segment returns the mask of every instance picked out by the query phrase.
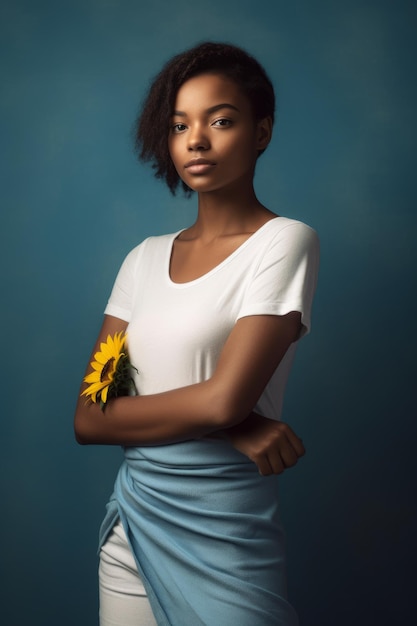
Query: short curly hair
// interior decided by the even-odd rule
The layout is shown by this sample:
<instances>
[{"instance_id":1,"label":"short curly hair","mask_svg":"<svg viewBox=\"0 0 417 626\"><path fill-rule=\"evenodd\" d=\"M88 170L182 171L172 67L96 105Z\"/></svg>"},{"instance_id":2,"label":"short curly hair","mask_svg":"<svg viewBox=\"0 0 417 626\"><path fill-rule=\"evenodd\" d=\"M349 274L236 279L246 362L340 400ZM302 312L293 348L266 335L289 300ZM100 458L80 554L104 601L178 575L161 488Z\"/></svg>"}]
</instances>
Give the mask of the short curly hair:
<instances>
[{"instance_id":1,"label":"short curly hair","mask_svg":"<svg viewBox=\"0 0 417 626\"><path fill-rule=\"evenodd\" d=\"M190 195L192 191L180 178L169 155L168 146L168 132L178 90L188 79L206 72L213 72L221 74L233 80L247 96L251 104L255 120L257 121L269 116L274 122L275 104L275 96L273 86L264 69L257 60L242 49L230 44L209 42L205 42L175 56L168 61L154 80L145 99L135 127L135 149L140 160L151 163L156 177L165 181L174 196L180 183L186 195Z\"/></svg>"}]
</instances>

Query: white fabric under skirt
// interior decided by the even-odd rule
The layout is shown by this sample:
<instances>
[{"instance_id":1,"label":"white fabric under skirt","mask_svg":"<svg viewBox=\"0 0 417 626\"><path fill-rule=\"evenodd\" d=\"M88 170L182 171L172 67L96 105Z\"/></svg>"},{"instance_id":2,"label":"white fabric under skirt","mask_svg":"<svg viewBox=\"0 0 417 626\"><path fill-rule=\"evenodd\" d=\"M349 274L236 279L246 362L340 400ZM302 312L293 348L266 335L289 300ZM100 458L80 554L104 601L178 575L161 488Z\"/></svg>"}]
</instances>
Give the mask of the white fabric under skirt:
<instances>
[{"instance_id":1,"label":"white fabric under skirt","mask_svg":"<svg viewBox=\"0 0 417 626\"><path fill-rule=\"evenodd\" d=\"M100 626L157 626L150 603L147 597L146 591L139 575L134 557L124 530L120 520L116 524L100 551L99 579L100 611Z\"/></svg>"}]
</instances>

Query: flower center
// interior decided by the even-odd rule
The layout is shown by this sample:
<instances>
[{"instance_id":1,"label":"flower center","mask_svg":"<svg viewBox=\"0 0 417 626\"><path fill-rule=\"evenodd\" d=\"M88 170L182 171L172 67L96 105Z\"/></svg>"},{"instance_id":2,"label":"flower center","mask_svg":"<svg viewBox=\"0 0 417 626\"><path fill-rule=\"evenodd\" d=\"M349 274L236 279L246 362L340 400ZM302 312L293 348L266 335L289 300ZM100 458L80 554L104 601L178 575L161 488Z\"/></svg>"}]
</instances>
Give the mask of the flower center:
<instances>
[{"instance_id":1,"label":"flower center","mask_svg":"<svg viewBox=\"0 0 417 626\"><path fill-rule=\"evenodd\" d=\"M111 357L105 364L102 369L100 376L100 382L104 382L103 381L107 374L111 366L115 359L114 357Z\"/></svg>"}]
</instances>

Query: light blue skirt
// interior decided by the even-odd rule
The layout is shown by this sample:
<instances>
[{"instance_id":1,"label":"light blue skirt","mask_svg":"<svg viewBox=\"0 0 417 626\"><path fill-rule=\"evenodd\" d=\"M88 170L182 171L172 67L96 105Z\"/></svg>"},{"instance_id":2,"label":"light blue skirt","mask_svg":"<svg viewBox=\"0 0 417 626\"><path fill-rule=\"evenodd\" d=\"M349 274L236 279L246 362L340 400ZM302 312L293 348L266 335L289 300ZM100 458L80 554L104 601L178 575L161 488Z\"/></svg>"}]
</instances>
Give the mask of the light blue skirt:
<instances>
[{"instance_id":1,"label":"light blue skirt","mask_svg":"<svg viewBox=\"0 0 417 626\"><path fill-rule=\"evenodd\" d=\"M284 536L279 517L277 477L261 477L254 464L224 441L198 440L169 445L125 449L125 459L118 473L113 494L107 506L107 513L100 530L100 547L104 543L116 520L120 517L129 540L158 625L163 626L294 626L298 624L296 613L286 599Z\"/></svg>"}]
</instances>

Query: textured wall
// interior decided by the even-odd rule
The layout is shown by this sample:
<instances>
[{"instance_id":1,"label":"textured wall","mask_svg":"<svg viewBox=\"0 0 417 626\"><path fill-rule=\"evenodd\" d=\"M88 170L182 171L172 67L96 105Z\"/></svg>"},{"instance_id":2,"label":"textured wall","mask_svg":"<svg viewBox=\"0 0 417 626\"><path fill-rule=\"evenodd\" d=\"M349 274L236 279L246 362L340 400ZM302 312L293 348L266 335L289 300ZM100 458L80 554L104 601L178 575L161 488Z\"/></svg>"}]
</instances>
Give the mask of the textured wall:
<instances>
[{"instance_id":1,"label":"textured wall","mask_svg":"<svg viewBox=\"0 0 417 626\"><path fill-rule=\"evenodd\" d=\"M415 137L415 5L404 1L258 0L195 0L91 0L57 1L2 0L0 17L1 83L1 271L2 384L0 479L3 504L1 516L2 613L7 625L89 626L96 623L96 544L98 527L121 455L117 448L77 447L72 434L72 416L79 384L116 270L127 251L146 236L179 229L194 219L194 200L172 199L147 169L136 164L130 139L134 117L149 80L170 55L203 39L227 40L247 48L264 63L278 90L279 113L273 142L259 164L257 187L260 199L275 212L306 221L318 230L322 243L322 267L313 320L313 333L302 342L287 396L285 417L303 437L309 454L282 478L283 515L287 528L290 563L290 593L305 626L381 626L408 623L416 581L414 561L416 510L414 318L416 208L413 164Z\"/></svg>"}]
</instances>

